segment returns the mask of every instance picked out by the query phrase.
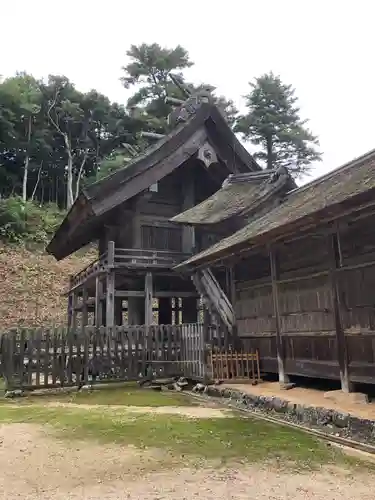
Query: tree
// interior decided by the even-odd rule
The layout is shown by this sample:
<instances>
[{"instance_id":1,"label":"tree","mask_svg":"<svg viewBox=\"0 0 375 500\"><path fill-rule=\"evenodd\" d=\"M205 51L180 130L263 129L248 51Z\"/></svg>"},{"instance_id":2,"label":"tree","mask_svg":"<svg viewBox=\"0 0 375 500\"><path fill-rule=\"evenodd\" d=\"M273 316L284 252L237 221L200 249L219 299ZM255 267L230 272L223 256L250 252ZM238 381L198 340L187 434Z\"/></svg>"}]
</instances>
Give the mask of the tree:
<instances>
[{"instance_id":1,"label":"tree","mask_svg":"<svg viewBox=\"0 0 375 500\"><path fill-rule=\"evenodd\" d=\"M23 155L23 169L22 196L23 201L26 202L27 198L27 192L29 168L31 156L39 146L42 138L39 134L35 133L35 122L41 110L41 97L40 83L32 76L25 73L19 73L14 77L8 78L3 82L2 87L3 93L8 94L8 98L12 103L13 131L13 139L17 141L17 153Z\"/></svg>"},{"instance_id":2,"label":"tree","mask_svg":"<svg viewBox=\"0 0 375 500\"><path fill-rule=\"evenodd\" d=\"M234 130L241 134L245 140L249 140L254 144L260 147L260 151L256 152L254 156L266 165L266 168L271 169L282 165L287 166L295 177L308 173L312 162L321 160L321 155L316 148L319 143L317 139L306 126L307 120L300 119L300 109L297 104L297 99L294 88L290 85L283 84L280 77L270 72L259 77L250 83L251 89L250 93L245 96L248 113L239 117Z\"/></svg>"},{"instance_id":3,"label":"tree","mask_svg":"<svg viewBox=\"0 0 375 500\"><path fill-rule=\"evenodd\" d=\"M192 92L203 89L216 90L212 85L203 85L195 86L194 84L185 82L183 71L192 66L187 50L179 45L173 49L162 47L158 44L142 44L138 46L132 45L126 55L132 60L128 65L122 68L125 73L121 79L125 88L136 87L136 91L128 100L127 107L132 112L134 117L143 121L145 131L146 130L162 133L168 132L167 117L173 109L172 105L165 102L166 96L183 100L187 97L176 84L168 77L172 73L178 77ZM238 112L233 103L222 96L214 96L214 101L222 111L229 124L233 125Z\"/></svg>"},{"instance_id":4,"label":"tree","mask_svg":"<svg viewBox=\"0 0 375 500\"><path fill-rule=\"evenodd\" d=\"M171 71L182 77L182 70L192 66L188 53L184 48L179 45L172 49L161 47L158 43L148 44L144 43L138 46L132 45L126 54L130 58L131 62L122 68L125 74L121 79L126 89L136 85L137 89L128 102L128 108L133 110L136 108L138 112L136 116L143 119L153 131L164 132L167 128L167 117L173 108L164 101L166 96L181 98L185 97L169 78Z\"/></svg>"}]
</instances>

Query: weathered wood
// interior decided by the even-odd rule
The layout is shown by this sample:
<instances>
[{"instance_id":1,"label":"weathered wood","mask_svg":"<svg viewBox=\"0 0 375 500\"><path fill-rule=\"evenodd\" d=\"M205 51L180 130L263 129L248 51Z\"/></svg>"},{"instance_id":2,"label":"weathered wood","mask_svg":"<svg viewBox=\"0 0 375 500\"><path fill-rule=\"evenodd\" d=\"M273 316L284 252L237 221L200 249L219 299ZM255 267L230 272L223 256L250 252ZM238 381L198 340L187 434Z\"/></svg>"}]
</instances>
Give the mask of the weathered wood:
<instances>
[{"instance_id":1,"label":"weathered wood","mask_svg":"<svg viewBox=\"0 0 375 500\"><path fill-rule=\"evenodd\" d=\"M95 296L95 318L94 322L96 327L99 327L103 325L103 305L102 301L103 293L103 284L102 279L98 276L96 277Z\"/></svg>"},{"instance_id":2,"label":"weathered wood","mask_svg":"<svg viewBox=\"0 0 375 500\"><path fill-rule=\"evenodd\" d=\"M153 273L150 272L146 273L145 282L145 322L146 328L150 326L153 322L152 299L153 301L153 285L152 274Z\"/></svg>"},{"instance_id":3,"label":"weathered wood","mask_svg":"<svg viewBox=\"0 0 375 500\"><path fill-rule=\"evenodd\" d=\"M254 383L260 381L259 354L257 351L253 352L233 351L235 352L210 353L209 358L209 363L211 367L212 374L212 378L227 382L233 382L248 381Z\"/></svg>"},{"instance_id":4,"label":"weathered wood","mask_svg":"<svg viewBox=\"0 0 375 500\"><path fill-rule=\"evenodd\" d=\"M350 392L352 389L349 376L349 367L348 369L349 362L345 336L342 322L340 300L337 278L336 269L340 267L340 260L339 237L337 232L332 234L330 242L331 244L331 256L330 277L335 326L337 345L337 352L340 369L340 373L341 387L344 392Z\"/></svg>"},{"instance_id":5,"label":"weathered wood","mask_svg":"<svg viewBox=\"0 0 375 500\"><path fill-rule=\"evenodd\" d=\"M88 303L89 297L87 287L84 285L82 289L82 321L81 326L87 326L88 324Z\"/></svg>"},{"instance_id":6,"label":"weathered wood","mask_svg":"<svg viewBox=\"0 0 375 500\"><path fill-rule=\"evenodd\" d=\"M113 270L108 270L106 277L106 327L110 327L114 326L114 308L115 302L114 304L115 282L115 274Z\"/></svg>"},{"instance_id":7,"label":"weathered wood","mask_svg":"<svg viewBox=\"0 0 375 500\"><path fill-rule=\"evenodd\" d=\"M285 371L285 362L284 357L283 344L281 334L281 324L279 306L278 287L277 283L278 277L278 273L275 249L270 248L269 252L270 258L271 271L272 291L274 314L276 337L276 343L278 366L279 382L282 384L288 383L289 379Z\"/></svg>"}]
</instances>

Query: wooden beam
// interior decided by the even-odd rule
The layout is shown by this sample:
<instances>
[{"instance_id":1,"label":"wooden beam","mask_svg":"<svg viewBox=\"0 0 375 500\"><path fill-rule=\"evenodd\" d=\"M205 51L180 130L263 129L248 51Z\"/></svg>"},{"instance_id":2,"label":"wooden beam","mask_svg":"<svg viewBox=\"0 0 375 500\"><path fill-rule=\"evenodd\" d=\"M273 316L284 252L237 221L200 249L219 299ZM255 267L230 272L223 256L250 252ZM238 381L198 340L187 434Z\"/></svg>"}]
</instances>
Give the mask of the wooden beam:
<instances>
[{"instance_id":1,"label":"wooden beam","mask_svg":"<svg viewBox=\"0 0 375 500\"><path fill-rule=\"evenodd\" d=\"M145 278L145 323L146 327L150 326L151 325L153 321L152 302L153 295L152 290L153 283L152 282L152 274L151 272L147 272Z\"/></svg>"},{"instance_id":2,"label":"wooden beam","mask_svg":"<svg viewBox=\"0 0 375 500\"><path fill-rule=\"evenodd\" d=\"M87 286L83 286L82 291L82 327L87 326L88 324L88 299L89 301L88 291L86 287Z\"/></svg>"},{"instance_id":3,"label":"wooden beam","mask_svg":"<svg viewBox=\"0 0 375 500\"><path fill-rule=\"evenodd\" d=\"M114 309L115 285L114 259L115 246L113 241L108 241L108 269L106 277L106 326L110 327L114 327Z\"/></svg>"},{"instance_id":4,"label":"wooden beam","mask_svg":"<svg viewBox=\"0 0 375 500\"><path fill-rule=\"evenodd\" d=\"M337 348L337 353L340 370L341 387L343 392L351 392L352 388L349 375L349 364L346 340L344 330L342 323L341 313L340 298L338 286L338 275L337 270L340 266L340 245L338 232L337 231L330 237L330 250L331 258L330 275L329 273L331 288L332 302L334 314L335 328Z\"/></svg>"},{"instance_id":5,"label":"wooden beam","mask_svg":"<svg viewBox=\"0 0 375 500\"><path fill-rule=\"evenodd\" d=\"M272 293L274 314L275 321L276 339L277 359L278 363L278 367L279 383L284 384L289 383L289 378L285 372L285 365L283 344L282 340L281 331L281 323L279 307L278 286L277 282L278 278L278 274L277 261L275 252L274 248L270 248L269 251L271 270Z\"/></svg>"},{"instance_id":6,"label":"wooden beam","mask_svg":"<svg viewBox=\"0 0 375 500\"><path fill-rule=\"evenodd\" d=\"M183 291L179 292L173 291L157 291L153 292L153 298L172 298L176 296L181 297L194 297L198 298L198 294L195 292ZM115 290L115 297L129 298L130 297L145 297L145 291L133 290Z\"/></svg>"},{"instance_id":7,"label":"wooden beam","mask_svg":"<svg viewBox=\"0 0 375 500\"><path fill-rule=\"evenodd\" d=\"M102 301L103 291L103 283L100 277L98 275L96 278L95 303L95 326L99 327L103 325L103 305Z\"/></svg>"},{"instance_id":8,"label":"wooden beam","mask_svg":"<svg viewBox=\"0 0 375 500\"><path fill-rule=\"evenodd\" d=\"M68 315L67 322L68 326L68 330L70 330L72 327L73 315L73 294L70 292L68 296L67 317ZM72 287L73 276L71 274L69 281L69 291Z\"/></svg>"}]
</instances>

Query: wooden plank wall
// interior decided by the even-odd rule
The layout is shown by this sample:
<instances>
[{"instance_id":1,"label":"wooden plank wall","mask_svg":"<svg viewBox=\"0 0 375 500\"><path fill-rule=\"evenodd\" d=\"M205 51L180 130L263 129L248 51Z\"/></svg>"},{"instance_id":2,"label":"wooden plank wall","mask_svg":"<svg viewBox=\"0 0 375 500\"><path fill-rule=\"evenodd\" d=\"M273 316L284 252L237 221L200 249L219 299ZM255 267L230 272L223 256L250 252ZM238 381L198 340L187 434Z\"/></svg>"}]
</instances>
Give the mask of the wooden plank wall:
<instances>
[{"instance_id":1,"label":"wooden plank wall","mask_svg":"<svg viewBox=\"0 0 375 500\"><path fill-rule=\"evenodd\" d=\"M253 258L247 259L237 265L235 269L236 283L236 292L235 309L237 325L237 332L243 343L244 348L247 352L258 350L261 358L261 370L265 372L277 372L276 335L273 309L272 288L270 274L270 263L268 254L266 252Z\"/></svg>"},{"instance_id":2,"label":"wooden plank wall","mask_svg":"<svg viewBox=\"0 0 375 500\"><path fill-rule=\"evenodd\" d=\"M355 221L349 222L347 227L343 228L340 233L340 243L341 267L338 273L338 278L340 297L340 307L349 360L349 374L352 381L375 383L375 233L374 229L375 219L374 215L369 216Z\"/></svg>"},{"instance_id":3,"label":"wooden plank wall","mask_svg":"<svg viewBox=\"0 0 375 500\"><path fill-rule=\"evenodd\" d=\"M332 233L310 234L290 242L275 246L277 258L277 290L280 319L280 330L284 359L284 366L286 374L335 379L340 380L340 369L338 349L337 318L335 314L333 275L337 284L338 320L344 332L343 341L348 360L349 381L375 383L375 230L375 215L369 214L363 218L342 221L338 227L339 262L337 270L333 269L332 254ZM247 258L236 266L236 313L238 332L246 349L259 349L261 371L277 373L276 328L270 272L267 262L267 252L264 248L261 253Z\"/></svg>"}]
</instances>

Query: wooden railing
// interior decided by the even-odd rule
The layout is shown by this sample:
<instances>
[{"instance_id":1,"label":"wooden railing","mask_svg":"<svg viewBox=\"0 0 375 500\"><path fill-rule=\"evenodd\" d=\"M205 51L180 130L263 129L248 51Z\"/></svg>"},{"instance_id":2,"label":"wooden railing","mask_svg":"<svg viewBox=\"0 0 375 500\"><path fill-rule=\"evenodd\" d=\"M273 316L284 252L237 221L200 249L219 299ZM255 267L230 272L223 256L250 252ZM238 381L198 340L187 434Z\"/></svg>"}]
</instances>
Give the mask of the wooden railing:
<instances>
[{"instance_id":1,"label":"wooden railing","mask_svg":"<svg viewBox=\"0 0 375 500\"><path fill-rule=\"evenodd\" d=\"M108 251L101 255L100 258L94 261L72 278L70 285L70 290L73 290L85 282L88 278L92 278L114 267L119 268L123 267L128 268L147 268L170 269L176 265L189 258L191 254L180 252L165 250L152 250L133 248L128 249L115 247L113 242L109 242Z\"/></svg>"},{"instance_id":2,"label":"wooden railing","mask_svg":"<svg viewBox=\"0 0 375 500\"><path fill-rule=\"evenodd\" d=\"M259 381L260 379L259 356L258 351L254 352L238 352L229 352L211 353L209 357L209 365L211 369L211 375L213 379L228 382L235 382L248 381L252 382Z\"/></svg>"},{"instance_id":3,"label":"wooden railing","mask_svg":"<svg viewBox=\"0 0 375 500\"><path fill-rule=\"evenodd\" d=\"M190 257L192 255L186 253L164 250L127 249L119 248L115 248L114 261L114 265L120 267L148 267L169 268L173 267Z\"/></svg>"},{"instance_id":4,"label":"wooden railing","mask_svg":"<svg viewBox=\"0 0 375 500\"><path fill-rule=\"evenodd\" d=\"M100 327L87 327L74 331L63 328L20 329L5 333L0 338L0 354L1 368L7 389L25 388L30 389L80 385L84 383L136 380L147 374L150 369L156 375L161 377L180 375L200 379L204 377L205 372L202 337L202 324L186 324L182 325L120 326L112 328Z\"/></svg>"}]
</instances>

